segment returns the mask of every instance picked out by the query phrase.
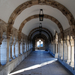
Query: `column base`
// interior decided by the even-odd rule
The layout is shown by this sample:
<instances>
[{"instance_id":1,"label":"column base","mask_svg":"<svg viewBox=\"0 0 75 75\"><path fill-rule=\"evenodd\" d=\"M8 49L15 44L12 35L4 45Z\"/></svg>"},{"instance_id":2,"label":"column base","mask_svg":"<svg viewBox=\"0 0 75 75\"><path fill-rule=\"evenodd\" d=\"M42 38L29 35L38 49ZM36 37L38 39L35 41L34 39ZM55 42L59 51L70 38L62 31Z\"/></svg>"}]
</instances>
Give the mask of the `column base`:
<instances>
[{"instance_id":1,"label":"column base","mask_svg":"<svg viewBox=\"0 0 75 75\"><path fill-rule=\"evenodd\" d=\"M21 54L20 52L19 56L23 55Z\"/></svg>"},{"instance_id":2,"label":"column base","mask_svg":"<svg viewBox=\"0 0 75 75\"><path fill-rule=\"evenodd\" d=\"M13 56L13 59L17 58L15 57L17 56Z\"/></svg>"},{"instance_id":3,"label":"column base","mask_svg":"<svg viewBox=\"0 0 75 75\"><path fill-rule=\"evenodd\" d=\"M61 60L63 60L63 57L61 57Z\"/></svg>"},{"instance_id":4,"label":"column base","mask_svg":"<svg viewBox=\"0 0 75 75\"><path fill-rule=\"evenodd\" d=\"M67 60L67 64L70 64L70 60Z\"/></svg>"},{"instance_id":5,"label":"column base","mask_svg":"<svg viewBox=\"0 0 75 75\"><path fill-rule=\"evenodd\" d=\"M13 59L14 58L10 58L9 61L12 61Z\"/></svg>"},{"instance_id":6,"label":"column base","mask_svg":"<svg viewBox=\"0 0 75 75\"><path fill-rule=\"evenodd\" d=\"M58 53L56 53L55 56L55 58L58 58Z\"/></svg>"},{"instance_id":7,"label":"column base","mask_svg":"<svg viewBox=\"0 0 75 75\"><path fill-rule=\"evenodd\" d=\"M74 67L74 62L71 62L70 66L73 67Z\"/></svg>"},{"instance_id":8,"label":"column base","mask_svg":"<svg viewBox=\"0 0 75 75\"><path fill-rule=\"evenodd\" d=\"M3 66L1 64L0 62L0 66Z\"/></svg>"}]
</instances>

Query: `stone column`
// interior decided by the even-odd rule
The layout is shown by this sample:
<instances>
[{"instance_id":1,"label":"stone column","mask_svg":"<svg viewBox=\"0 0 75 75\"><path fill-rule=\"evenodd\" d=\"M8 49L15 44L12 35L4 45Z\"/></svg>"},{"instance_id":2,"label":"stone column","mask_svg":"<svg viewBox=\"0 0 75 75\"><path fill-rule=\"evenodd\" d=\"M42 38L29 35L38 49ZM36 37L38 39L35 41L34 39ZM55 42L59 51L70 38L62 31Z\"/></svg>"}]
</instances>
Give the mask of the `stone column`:
<instances>
[{"instance_id":1,"label":"stone column","mask_svg":"<svg viewBox=\"0 0 75 75\"><path fill-rule=\"evenodd\" d=\"M24 47L23 42L22 40L22 42L22 55L24 52L23 45Z\"/></svg>"},{"instance_id":2,"label":"stone column","mask_svg":"<svg viewBox=\"0 0 75 75\"><path fill-rule=\"evenodd\" d=\"M28 50L28 40L27 42L27 52Z\"/></svg>"},{"instance_id":3,"label":"stone column","mask_svg":"<svg viewBox=\"0 0 75 75\"><path fill-rule=\"evenodd\" d=\"M25 49L25 41L24 44L24 54L26 52Z\"/></svg>"},{"instance_id":4,"label":"stone column","mask_svg":"<svg viewBox=\"0 0 75 75\"><path fill-rule=\"evenodd\" d=\"M0 45L0 67L1 65L1 43Z\"/></svg>"},{"instance_id":5,"label":"stone column","mask_svg":"<svg viewBox=\"0 0 75 75\"><path fill-rule=\"evenodd\" d=\"M14 45L14 56L16 59L15 50L15 46L16 42Z\"/></svg>"},{"instance_id":6,"label":"stone column","mask_svg":"<svg viewBox=\"0 0 75 75\"><path fill-rule=\"evenodd\" d=\"M9 42L10 41L9 49L10 51L10 62L13 58L12 57L12 50L13 40L11 35Z\"/></svg>"},{"instance_id":7,"label":"stone column","mask_svg":"<svg viewBox=\"0 0 75 75\"><path fill-rule=\"evenodd\" d=\"M20 44L21 44L19 40L18 42L18 49L19 47L18 56L20 56L21 55L20 50Z\"/></svg>"},{"instance_id":8,"label":"stone column","mask_svg":"<svg viewBox=\"0 0 75 75\"><path fill-rule=\"evenodd\" d=\"M55 41L56 47L55 51L56 49L55 54L55 58L58 58L58 35L56 31L56 36Z\"/></svg>"},{"instance_id":9,"label":"stone column","mask_svg":"<svg viewBox=\"0 0 75 75\"><path fill-rule=\"evenodd\" d=\"M23 43L23 54L24 52L24 41Z\"/></svg>"},{"instance_id":10,"label":"stone column","mask_svg":"<svg viewBox=\"0 0 75 75\"><path fill-rule=\"evenodd\" d=\"M20 47L20 53L22 56L23 52L23 44L21 40Z\"/></svg>"},{"instance_id":11,"label":"stone column","mask_svg":"<svg viewBox=\"0 0 75 75\"><path fill-rule=\"evenodd\" d=\"M54 45L52 43L53 51L53 55L54 53Z\"/></svg>"},{"instance_id":12,"label":"stone column","mask_svg":"<svg viewBox=\"0 0 75 75\"><path fill-rule=\"evenodd\" d=\"M25 43L23 43L23 53L25 53Z\"/></svg>"},{"instance_id":13,"label":"stone column","mask_svg":"<svg viewBox=\"0 0 75 75\"><path fill-rule=\"evenodd\" d=\"M13 60L16 56L15 55L15 46L16 42L14 38L12 46L12 52L14 53L13 56Z\"/></svg>"},{"instance_id":14,"label":"stone column","mask_svg":"<svg viewBox=\"0 0 75 75\"><path fill-rule=\"evenodd\" d=\"M25 53L26 51L26 41L25 43Z\"/></svg>"},{"instance_id":15,"label":"stone column","mask_svg":"<svg viewBox=\"0 0 75 75\"><path fill-rule=\"evenodd\" d=\"M63 40L61 38L61 48L60 46L61 54L61 58L63 61L63 52L64 54L63 49Z\"/></svg>"},{"instance_id":16,"label":"stone column","mask_svg":"<svg viewBox=\"0 0 75 75\"><path fill-rule=\"evenodd\" d=\"M27 53L27 42L26 44L26 49L25 47Z\"/></svg>"},{"instance_id":17,"label":"stone column","mask_svg":"<svg viewBox=\"0 0 75 75\"><path fill-rule=\"evenodd\" d=\"M56 50L55 54L55 58L58 58L58 51L57 53L58 49L58 43L56 43L56 49L54 50Z\"/></svg>"},{"instance_id":18,"label":"stone column","mask_svg":"<svg viewBox=\"0 0 75 75\"><path fill-rule=\"evenodd\" d=\"M72 36L71 37L71 41L70 39L71 43L71 64L70 64L73 68L74 66L74 40Z\"/></svg>"},{"instance_id":19,"label":"stone column","mask_svg":"<svg viewBox=\"0 0 75 75\"><path fill-rule=\"evenodd\" d=\"M71 51L70 43L70 39L68 35L67 38L67 43L68 53L67 57L68 55L67 60L68 65L69 64L71 60L70 59L70 49Z\"/></svg>"},{"instance_id":20,"label":"stone column","mask_svg":"<svg viewBox=\"0 0 75 75\"><path fill-rule=\"evenodd\" d=\"M65 39L64 44L64 60L66 63L67 59L67 44Z\"/></svg>"},{"instance_id":21,"label":"stone column","mask_svg":"<svg viewBox=\"0 0 75 75\"><path fill-rule=\"evenodd\" d=\"M28 51L28 43L26 41L26 51Z\"/></svg>"},{"instance_id":22,"label":"stone column","mask_svg":"<svg viewBox=\"0 0 75 75\"><path fill-rule=\"evenodd\" d=\"M54 44L55 45L53 40L53 54L55 54L54 50L55 52L54 48L55 50L54 46L55 48Z\"/></svg>"},{"instance_id":23,"label":"stone column","mask_svg":"<svg viewBox=\"0 0 75 75\"><path fill-rule=\"evenodd\" d=\"M1 47L3 39L2 37L3 35L3 30L1 24L0 27L0 67L1 65Z\"/></svg>"},{"instance_id":24,"label":"stone column","mask_svg":"<svg viewBox=\"0 0 75 75\"><path fill-rule=\"evenodd\" d=\"M9 44L10 40L11 39L7 38L7 62L9 62Z\"/></svg>"},{"instance_id":25,"label":"stone column","mask_svg":"<svg viewBox=\"0 0 75 75\"><path fill-rule=\"evenodd\" d=\"M14 54L14 58L16 58L16 51L15 50L16 50L15 46L16 48L16 39L14 39Z\"/></svg>"},{"instance_id":26,"label":"stone column","mask_svg":"<svg viewBox=\"0 0 75 75\"><path fill-rule=\"evenodd\" d=\"M29 51L30 49L30 41L29 43Z\"/></svg>"},{"instance_id":27,"label":"stone column","mask_svg":"<svg viewBox=\"0 0 75 75\"><path fill-rule=\"evenodd\" d=\"M12 44L10 44L10 62L13 58L12 57Z\"/></svg>"}]
</instances>

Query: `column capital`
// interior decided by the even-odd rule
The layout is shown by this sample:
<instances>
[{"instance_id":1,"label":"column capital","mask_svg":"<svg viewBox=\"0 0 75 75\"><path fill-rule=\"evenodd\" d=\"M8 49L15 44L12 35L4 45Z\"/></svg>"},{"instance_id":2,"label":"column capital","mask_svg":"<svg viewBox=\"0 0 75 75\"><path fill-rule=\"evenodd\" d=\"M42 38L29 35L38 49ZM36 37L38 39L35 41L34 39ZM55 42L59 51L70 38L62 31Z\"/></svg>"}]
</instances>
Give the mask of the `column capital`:
<instances>
[{"instance_id":1,"label":"column capital","mask_svg":"<svg viewBox=\"0 0 75 75\"><path fill-rule=\"evenodd\" d=\"M63 46L63 40L61 38L61 43Z\"/></svg>"},{"instance_id":2,"label":"column capital","mask_svg":"<svg viewBox=\"0 0 75 75\"><path fill-rule=\"evenodd\" d=\"M3 38L0 38L0 46L2 44Z\"/></svg>"},{"instance_id":3,"label":"column capital","mask_svg":"<svg viewBox=\"0 0 75 75\"><path fill-rule=\"evenodd\" d=\"M70 39L71 45L72 46L74 46L74 40L72 35L71 37L71 41Z\"/></svg>"},{"instance_id":4,"label":"column capital","mask_svg":"<svg viewBox=\"0 0 75 75\"><path fill-rule=\"evenodd\" d=\"M70 43L70 38L68 34L67 39L67 44L69 47Z\"/></svg>"},{"instance_id":5,"label":"column capital","mask_svg":"<svg viewBox=\"0 0 75 75\"><path fill-rule=\"evenodd\" d=\"M75 39L75 25L71 25L71 34Z\"/></svg>"}]
</instances>

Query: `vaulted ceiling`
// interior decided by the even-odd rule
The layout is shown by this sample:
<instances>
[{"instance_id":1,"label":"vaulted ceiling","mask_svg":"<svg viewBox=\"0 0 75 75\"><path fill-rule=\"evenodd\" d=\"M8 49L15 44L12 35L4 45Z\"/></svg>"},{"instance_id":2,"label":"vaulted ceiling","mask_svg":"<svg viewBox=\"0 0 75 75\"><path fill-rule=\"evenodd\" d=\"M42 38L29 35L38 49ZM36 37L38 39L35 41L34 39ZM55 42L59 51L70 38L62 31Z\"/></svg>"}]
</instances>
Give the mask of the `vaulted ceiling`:
<instances>
[{"instance_id":1,"label":"vaulted ceiling","mask_svg":"<svg viewBox=\"0 0 75 75\"><path fill-rule=\"evenodd\" d=\"M14 21L13 27L14 27L19 30L19 28L21 24L24 20L30 16L37 14L39 14L40 9L43 9L44 14L50 15L51 16L57 19L61 24L64 30L70 27L70 25L67 18L66 17L61 11L56 8L53 7L48 5L43 5L45 4L40 5L36 4L38 5L34 5L30 7L29 7L24 10L15 18L15 23ZM0 19L1 19L7 23L8 23L9 19L11 15L17 7L23 3L27 2L28 1L32 1L30 0L0 0ZM31 30L37 27L39 27L40 22L39 19L40 18L35 18L33 19L32 19L26 23L22 30L23 33L27 35L28 35ZM43 22L41 22L43 27L46 28L51 31L54 36L54 34L56 30L59 34L60 30L57 25L57 24L52 21L52 20L46 18L45 17ZM75 0L52 0L50 1L55 1L63 5L64 6L70 11L74 18L75 20L75 9L74 11L75 5Z\"/></svg>"}]
</instances>

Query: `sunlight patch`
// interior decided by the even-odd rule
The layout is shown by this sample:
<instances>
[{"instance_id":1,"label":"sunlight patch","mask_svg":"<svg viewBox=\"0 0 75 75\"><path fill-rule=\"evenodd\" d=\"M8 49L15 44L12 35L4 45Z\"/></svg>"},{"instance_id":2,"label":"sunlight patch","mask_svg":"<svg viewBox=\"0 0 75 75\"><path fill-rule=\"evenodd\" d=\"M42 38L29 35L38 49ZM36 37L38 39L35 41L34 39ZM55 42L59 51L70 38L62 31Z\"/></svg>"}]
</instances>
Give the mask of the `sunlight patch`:
<instances>
[{"instance_id":1,"label":"sunlight patch","mask_svg":"<svg viewBox=\"0 0 75 75\"><path fill-rule=\"evenodd\" d=\"M52 63L56 61L57 61L57 59L53 59L53 60L48 61L40 64L34 65L30 67L23 69L17 71L9 74L7 75L12 75L20 73L26 71L38 68Z\"/></svg>"}]
</instances>

